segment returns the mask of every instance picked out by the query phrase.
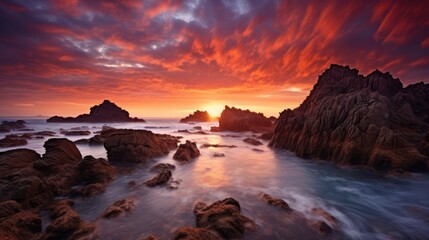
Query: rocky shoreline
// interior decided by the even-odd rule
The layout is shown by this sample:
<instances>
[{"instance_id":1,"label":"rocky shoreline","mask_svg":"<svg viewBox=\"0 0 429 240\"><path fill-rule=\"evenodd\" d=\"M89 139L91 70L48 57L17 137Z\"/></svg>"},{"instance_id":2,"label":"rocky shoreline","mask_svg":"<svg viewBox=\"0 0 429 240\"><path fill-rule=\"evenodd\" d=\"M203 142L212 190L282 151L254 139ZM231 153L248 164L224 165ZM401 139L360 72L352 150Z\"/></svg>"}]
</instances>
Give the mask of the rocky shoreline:
<instances>
[{"instance_id":1,"label":"rocky shoreline","mask_svg":"<svg viewBox=\"0 0 429 240\"><path fill-rule=\"evenodd\" d=\"M83 157L74 143L67 139L61 138L52 138L46 141L44 145L46 152L42 155L30 149L17 149L0 153L0 235L9 239L97 239L99 228L98 220L125 217L133 212L139 200L132 196L123 199L119 199L101 213L99 218L91 222L83 219L73 208L75 198L90 198L104 192L109 183L119 175L116 165L126 162L137 164L146 164L152 159L167 154L171 151L177 149L173 157L179 164L185 164L200 157L200 152L196 143L188 141L178 147L179 138L168 135L157 134L144 130L137 130L105 128L98 136L100 142L105 148L108 153L108 159L98 158L91 156ZM241 214L241 207L237 200L229 198L208 205L202 202L196 203L193 211L196 219L196 226L184 226L176 230L173 235L173 239L241 239L246 234L261 234L256 223L252 219ZM141 183L132 180L128 185L132 188L146 186L151 188L165 185L168 189L176 189L181 182L173 178L173 172L176 168L174 164L159 163L149 169L157 175ZM287 213L294 218L300 218L304 222L309 222L307 228L317 236L323 236L332 232L331 224L313 223L302 215L294 213ZM274 198L264 193L260 199L281 210L292 211L284 200ZM42 222L41 211L48 211L51 221L46 230L42 232ZM251 139L250 144L259 144L256 139ZM146 239L158 239L152 235Z\"/></svg>"}]
</instances>

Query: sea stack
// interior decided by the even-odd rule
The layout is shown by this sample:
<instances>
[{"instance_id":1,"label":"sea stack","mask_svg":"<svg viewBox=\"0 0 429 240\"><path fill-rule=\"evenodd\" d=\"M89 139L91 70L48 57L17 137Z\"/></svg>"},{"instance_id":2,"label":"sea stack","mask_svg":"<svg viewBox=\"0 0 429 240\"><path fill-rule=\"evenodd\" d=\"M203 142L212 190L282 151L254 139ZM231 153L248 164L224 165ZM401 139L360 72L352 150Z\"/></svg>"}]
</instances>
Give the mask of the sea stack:
<instances>
[{"instance_id":1,"label":"sea stack","mask_svg":"<svg viewBox=\"0 0 429 240\"><path fill-rule=\"evenodd\" d=\"M264 132L269 131L273 129L274 125L270 119L265 117L262 113L258 113L233 107L225 106L225 109L223 110L219 119L219 128L215 131L231 131L240 132L245 131L260 132Z\"/></svg>"},{"instance_id":2,"label":"sea stack","mask_svg":"<svg viewBox=\"0 0 429 240\"><path fill-rule=\"evenodd\" d=\"M131 118L126 110L119 107L114 103L108 100L104 100L100 105L96 105L90 108L90 114L82 114L74 118L72 117L65 117L55 116L48 119L47 118L47 122L69 123L78 122L91 122L95 123L96 122L100 123L105 122L145 122L144 119L135 118Z\"/></svg>"},{"instance_id":3,"label":"sea stack","mask_svg":"<svg viewBox=\"0 0 429 240\"><path fill-rule=\"evenodd\" d=\"M209 122L213 120L214 118L211 117L207 111L201 111L197 110L192 114L190 114L186 117L181 119L180 122L181 123L198 122Z\"/></svg>"}]
</instances>

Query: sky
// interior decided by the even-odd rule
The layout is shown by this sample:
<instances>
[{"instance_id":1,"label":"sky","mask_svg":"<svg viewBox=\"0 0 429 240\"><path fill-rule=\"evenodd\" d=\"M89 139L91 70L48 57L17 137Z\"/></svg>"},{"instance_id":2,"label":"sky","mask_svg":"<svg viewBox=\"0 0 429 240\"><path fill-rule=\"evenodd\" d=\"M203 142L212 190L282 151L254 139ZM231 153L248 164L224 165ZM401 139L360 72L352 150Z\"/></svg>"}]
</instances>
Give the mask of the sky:
<instances>
[{"instance_id":1,"label":"sky","mask_svg":"<svg viewBox=\"0 0 429 240\"><path fill-rule=\"evenodd\" d=\"M88 112L90 107L108 99L129 111L132 116L145 117L183 117L196 110L206 110L215 115L226 105L239 107L275 116L284 109L297 107L306 97L320 74L333 63L352 66L365 75L376 69L388 71L406 85L417 82L429 82L429 1L419 0L353 1L331 0L322 1L240 0L191 0L187 1L133 0L114 1L88 0L17 1L1 0L0 5L0 116L15 116L54 115L73 116Z\"/></svg>"}]
</instances>

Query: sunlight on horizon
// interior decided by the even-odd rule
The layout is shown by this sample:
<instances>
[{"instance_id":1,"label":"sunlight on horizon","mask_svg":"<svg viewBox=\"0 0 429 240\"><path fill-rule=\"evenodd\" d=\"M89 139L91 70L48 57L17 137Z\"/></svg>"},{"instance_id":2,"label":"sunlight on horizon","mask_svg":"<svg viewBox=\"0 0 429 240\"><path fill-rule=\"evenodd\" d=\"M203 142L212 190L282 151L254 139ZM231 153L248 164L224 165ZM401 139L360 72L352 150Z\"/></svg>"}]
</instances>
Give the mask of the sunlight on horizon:
<instances>
[{"instance_id":1,"label":"sunlight on horizon","mask_svg":"<svg viewBox=\"0 0 429 240\"><path fill-rule=\"evenodd\" d=\"M225 104L209 104L204 106L201 108L208 112L211 117L220 117L221 114L224 109Z\"/></svg>"}]
</instances>

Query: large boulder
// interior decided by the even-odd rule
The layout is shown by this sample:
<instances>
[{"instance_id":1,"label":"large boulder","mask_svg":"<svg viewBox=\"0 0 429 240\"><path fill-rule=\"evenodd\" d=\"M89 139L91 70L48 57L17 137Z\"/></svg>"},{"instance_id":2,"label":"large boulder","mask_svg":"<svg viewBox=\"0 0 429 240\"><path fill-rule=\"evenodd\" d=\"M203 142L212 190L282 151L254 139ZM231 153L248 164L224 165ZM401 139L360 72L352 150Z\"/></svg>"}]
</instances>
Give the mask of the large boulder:
<instances>
[{"instance_id":1,"label":"large boulder","mask_svg":"<svg viewBox=\"0 0 429 240\"><path fill-rule=\"evenodd\" d=\"M28 144L28 142L26 138L19 137L13 136L7 135L9 136L6 136L2 139L0 139L0 147L5 148L10 147L14 147L26 145Z\"/></svg>"},{"instance_id":2,"label":"large boulder","mask_svg":"<svg viewBox=\"0 0 429 240\"><path fill-rule=\"evenodd\" d=\"M106 159L102 158L97 159L92 156L85 156L79 163L76 168L76 173L81 181L91 184L94 183L106 183L112 181L116 176L116 168L110 165Z\"/></svg>"},{"instance_id":3,"label":"large boulder","mask_svg":"<svg viewBox=\"0 0 429 240\"><path fill-rule=\"evenodd\" d=\"M166 169L160 172L154 177L151 179L146 181L145 184L149 187L153 187L155 186L164 184L168 182L172 176L172 174L170 170Z\"/></svg>"},{"instance_id":4,"label":"large boulder","mask_svg":"<svg viewBox=\"0 0 429 240\"><path fill-rule=\"evenodd\" d=\"M72 209L73 202L69 200L61 200L52 208L50 214L52 222L46 229L45 234L39 239L43 240L66 239L72 240L73 239L91 239L92 235L95 230L95 225L87 222L82 219L77 212Z\"/></svg>"},{"instance_id":5,"label":"large boulder","mask_svg":"<svg viewBox=\"0 0 429 240\"><path fill-rule=\"evenodd\" d=\"M7 151L3 152L0 152L0 179L5 177L16 173L26 168L32 168L34 162L40 158L39 154L33 150L27 149L16 149Z\"/></svg>"},{"instance_id":6,"label":"large boulder","mask_svg":"<svg viewBox=\"0 0 429 240\"><path fill-rule=\"evenodd\" d=\"M181 119L180 122L180 123L197 122L209 122L213 120L213 119L209 114L207 111L200 111L198 110L191 114L186 117Z\"/></svg>"},{"instance_id":7,"label":"large boulder","mask_svg":"<svg viewBox=\"0 0 429 240\"><path fill-rule=\"evenodd\" d=\"M106 209L102 216L104 218L110 219L111 218L115 218L130 213L135 207L136 202L135 198L131 197L125 199L119 200L114 203Z\"/></svg>"},{"instance_id":8,"label":"large boulder","mask_svg":"<svg viewBox=\"0 0 429 240\"><path fill-rule=\"evenodd\" d=\"M82 155L76 146L73 142L67 139L63 138L51 138L45 142L44 147L46 150L45 154L43 154L42 158L34 163L34 168L46 174L58 173L58 172L70 170L70 168L77 164L82 159Z\"/></svg>"},{"instance_id":9,"label":"large boulder","mask_svg":"<svg viewBox=\"0 0 429 240\"><path fill-rule=\"evenodd\" d=\"M13 200L9 200L1 202L0 203L0 219L2 218L11 216L23 210L23 209L22 205L17 202Z\"/></svg>"},{"instance_id":10,"label":"large boulder","mask_svg":"<svg viewBox=\"0 0 429 240\"><path fill-rule=\"evenodd\" d=\"M173 154L173 159L174 159L181 162L188 162L197 157L200 156L200 152L195 142L190 142L192 141L187 140L185 144L180 144L179 147L174 155Z\"/></svg>"},{"instance_id":11,"label":"large boulder","mask_svg":"<svg viewBox=\"0 0 429 240\"><path fill-rule=\"evenodd\" d=\"M195 239L202 240L221 240L222 238L218 236L219 235L215 232L204 228L202 228L181 227L175 231L173 239L176 240L197 240Z\"/></svg>"},{"instance_id":12,"label":"large boulder","mask_svg":"<svg viewBox=\"0 0 429 240\"><path fill-rule=\"evenodd\" d=\"M35 162L39 161L40 155L33 150L25 149L17 149L0 153L0 201L10 200L14 200L26 206L37 206L44 202L53 198L53 194L51 188L51 184L45 182L37 171L33 169L33 165Z\"/></svg>"},{"instance_id":13,"label":"large boulder","mask_svg":"<svg viewBox=\"0 0 429 240\"><path fill-rule=\"evenodd\" d=\"M23 120L18 120L16 121L3 121L0 125L0 132L9 132L12 130L16 130L25 129L26 127L26 122Z\"/></svg>"},{"instance_id":14,"label":"large boulder","mask_svg":"<svg viewBox=\"0 0 429 240\"><path fill-rule=\"evenodd\" d=\"M102 131L101 135L104 139L104 146L107 151L108 158L110 162L127 162L144 163L154 158L166 155L172 150L177 148L178 138L168 135L155 134L150 131L144 130L118 129L114 129L110 130Z\"/></svg>"},{"instance_id":15,"label":"large boulder","mask_svg":"<svg viewBox=\"0 0 429 240\"><path fill-rule=\"evenodd\" d=\"M194 208L194 212L196 215L196 228L203 228L214 231L218 234L223 238L228 239L236 239L243 238L244 234L247 230L253 230L256 226L254 222L245 216L241 215L241 211L240 204L234 198L228 198L221 201L218 201L210 205L206 205L205 203L201 202L197 203Z\"/></svg>"},{"instance_id":16,"label":"large boulder","mask_svg":"<svg viewBox=\"0 0 429 240\"><path fill-rule=\"evenodd\" d=\"M40 216L37 211L20 211L8 217L0 218L0 238L8 240L11 239L15 240L15 239L19 240L36 239L42 231L42 221Z\"/></svg>"},{"instance_id":17,"label":"large boulder","mask_svg":"<svg viewBox=\"0 0 429 240\"><path fill-rule=\"evenodd\" d=\"M424 137L429 127L429 84L420 83L403 88L399 80L394 78L388 73L382 73L377 70L365 77L359 74L358 70L332 64L331 67L323 73L305 101L296 109L283 111L279 118L269 146L276 148L282 148L294 151L299 157L314 159L328 159L340 164L353 165L366 165L378 170L387 171L391 170L406 171L427 171L429 155L429 145Z\"/></svg>"},{"instance_id":18,"label":"large boulder","mask_svg":"<svg viewBox=\"0 0 429 240\"><path fill-rule=\"evenodd\" d=\"M90 108L90 114L81 114L75 118L71 117L66 117L55 116L48 119L47 118L47 122L145 122L145 120L137 118L131 118L128 112L108 100L104 100L100 105L96 105Z\"/></svg>"},{"instance_id":19,"label":"large boulder","mask_svg":"<svg viewBox=\"0 0 429 240\"><path fill-rule=\"evenodd\" d=\"M289 206L284 200L279 198L275 198L268 194L264 193L263 193L261 197L263 201L264 201L270 205L287 211L291 211L292 210Z\"/></svg>"},{"instance_id":20,"label":"large boulder","mask_svg":"<svg viewBox=\"0 0 429 240\"><path fill-rule=\"evenodd\" d=\"M263 132L272 130L274 126L271 120L265 117L262 113L258 113L252 112L248 110L242 110L237 108L225 106L225 108L222 113L219 119L219 127L218 131L235 131L237 132L244 131Z\"/></svg>"}]
</instances>

